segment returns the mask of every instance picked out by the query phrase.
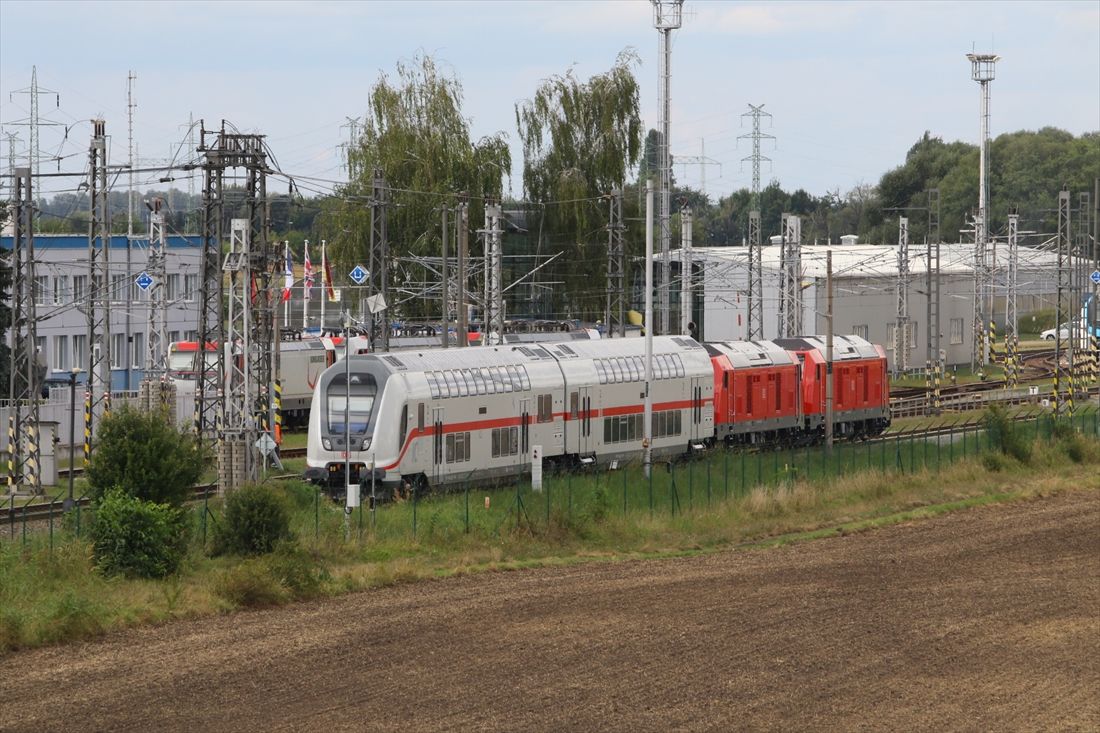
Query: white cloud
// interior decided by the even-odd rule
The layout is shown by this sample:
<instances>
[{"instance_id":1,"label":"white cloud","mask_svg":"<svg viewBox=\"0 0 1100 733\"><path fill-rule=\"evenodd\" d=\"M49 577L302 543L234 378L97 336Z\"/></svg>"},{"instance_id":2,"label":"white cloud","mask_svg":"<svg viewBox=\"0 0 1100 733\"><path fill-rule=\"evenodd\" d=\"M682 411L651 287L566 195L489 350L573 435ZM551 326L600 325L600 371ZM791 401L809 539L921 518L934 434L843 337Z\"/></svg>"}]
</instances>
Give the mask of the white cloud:
<instances>
[{"instance_id":1,"label":"white cloud","mask_svg":"<svg viewBox=\"0 0 1100 733\"><path fill-rule=\"evenodd\" d=\"M696 17L690 21L692 28L733 35L764 36L810 31L818 32L834 30L847 26L857 14L857 5L848 3L786 2L730 5L704 4L692 9L697 11Z\"/></svg>"}]
</instances>

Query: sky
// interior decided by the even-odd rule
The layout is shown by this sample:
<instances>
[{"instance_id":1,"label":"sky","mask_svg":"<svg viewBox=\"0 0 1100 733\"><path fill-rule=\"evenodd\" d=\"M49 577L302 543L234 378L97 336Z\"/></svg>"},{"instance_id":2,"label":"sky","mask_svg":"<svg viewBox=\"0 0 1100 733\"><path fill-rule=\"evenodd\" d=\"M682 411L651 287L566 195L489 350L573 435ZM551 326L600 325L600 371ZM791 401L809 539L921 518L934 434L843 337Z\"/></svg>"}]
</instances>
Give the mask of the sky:
<instances>
[{"instance_id":1,"label":"sky","mask_svg":"<svg viewBox=\"0 0 1100 733\"><path fill-rule=\"evenodd\" d=\"M127 75L133 71L134 139L140 165L188 156L179 150L191 117L215 128L225 118L242 131L265 134L283 172L335 181L345 178L338 146L348 137L347 119L364 116L371 87L382 73L393 73L396 63L426 52L455 74L464 87L464 111L474 137L504 131L513 148L512 196L522 197L521 152L515 127L515 105L531 97L542 79L571 70L581 80L610 68L623 48L638 52L641 113L647 128L657 126L658 35L647 0L527 2L168 2L57 2L0 0L0 122L4 133L18 133L17 156L26 156L27 120L32 66L36 66L40 95L40 118L62 125L40 127L42 154L66 156L41 170L83 171L93 116L106 119L113 165L127 161ZM712 199L751 185L749 122L743 115L750 102L773 114L762 130L776 138L763 144L762 186L775 179L787 190L803 188L815 195L876 183L884 172L902 163L906 152L926 130L946 140L978 141L980 95L965 54L973 50L1001 54L992 88L991 134L1053 125L1076 134L1100 129L1100 2L689 2L684 5L682 28L673 33L671 98L672 154L708 157L714 165L676 164L677 181L698 188L703 182ZM8 168L8 141L0 137L0 167ZM41 189L72 187L71 180L51 179ZM146 174L136 184L164 187Z\"/></svg>"}]
</instances>

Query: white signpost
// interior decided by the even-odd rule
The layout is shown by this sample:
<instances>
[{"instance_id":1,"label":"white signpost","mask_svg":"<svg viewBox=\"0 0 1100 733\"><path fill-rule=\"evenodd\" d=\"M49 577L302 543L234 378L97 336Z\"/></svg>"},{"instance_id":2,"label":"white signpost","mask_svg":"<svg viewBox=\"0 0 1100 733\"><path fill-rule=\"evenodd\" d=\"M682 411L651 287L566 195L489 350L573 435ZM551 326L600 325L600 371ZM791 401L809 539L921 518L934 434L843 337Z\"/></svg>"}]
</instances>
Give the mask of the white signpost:
<instances>
[{"instance_id":1,"label":"white signpost","mask_svg":"<svg viewBox=\"0 0 1100 733\"><path fill-rule=\"evenodd\" d=\"M541 445L533 445L531 449L531 481L532 491L542 492L543 467L542 462L542 449Z\"/></svg>"}]
</instances>

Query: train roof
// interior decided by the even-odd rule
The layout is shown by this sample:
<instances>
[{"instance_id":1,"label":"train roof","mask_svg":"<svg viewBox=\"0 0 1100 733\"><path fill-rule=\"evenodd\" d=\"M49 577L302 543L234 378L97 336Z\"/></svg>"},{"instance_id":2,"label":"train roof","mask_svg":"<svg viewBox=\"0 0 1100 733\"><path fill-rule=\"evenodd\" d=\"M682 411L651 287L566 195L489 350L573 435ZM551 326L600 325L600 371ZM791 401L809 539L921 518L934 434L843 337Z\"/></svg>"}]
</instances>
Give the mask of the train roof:
<instances>
[{"instance_id":1,"label":"train roof","mask_svg":"<svg viewBox=\"0 0 1100 733\"><path fill-rule=\"evenodd\" d=\"M795 360L785 348L773 341L742 341L714 342L710 344L714 351L726 356L734 368L743 368L794 364Z\"/></svg>"},{"instance_id":2,"label":"train roof","mask_svg":"<svg viewBox=\"0 0 1100 733\"><path fill-rule=\"evenodd\" d=\"M880 358L874 345L861 337L852 335L833 335L833 355L834 361L840 361L867 358ZM826 352L825 336L816 335L798 338L778 339L774 342L785 348L795 351L818 350L824 356Z\"/></svg>"},{"instance_id":3,"label":"train roof","mask_svg":"<svg viewBox=\"0 0 1100 733\"><path fill-rule=\"evenodd\" d=\"M466 347L459 350L438 348L419 351L403 351L353 356L353 364L360 360L374 360L390 373L440 371L449 369L531 364L579 359L590 359L620 356L644 355L644 339L610 339L605 340L582 340L563 342L516 344ZM705 351L702 345L688 337L676 337L662 336L653 338L654 353L681 353L694 350ZM455 358L461 353L461 363Z\"/></svg>"}]
</instances>

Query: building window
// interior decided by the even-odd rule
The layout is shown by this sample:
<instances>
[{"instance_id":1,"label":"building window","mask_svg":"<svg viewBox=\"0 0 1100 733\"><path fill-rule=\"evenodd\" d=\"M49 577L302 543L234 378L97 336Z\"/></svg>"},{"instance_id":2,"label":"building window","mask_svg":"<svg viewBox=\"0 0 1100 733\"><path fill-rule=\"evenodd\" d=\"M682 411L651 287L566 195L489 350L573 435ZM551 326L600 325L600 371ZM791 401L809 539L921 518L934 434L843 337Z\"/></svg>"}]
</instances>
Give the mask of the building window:
<instances>
[{"instance_id":1,"label":"building window","mask_svg":"<svg viewBox=\"0 0 1100 733\"><path fill-rule=\"evenodd\" d=\"M519 454L518 427L493 429L491 438L492 444L492 458L515 455Z\"/></svg>"},{"instance_id":2,"label":"building window","mask_svg":"<svg viewBox=\"0 0 1100 733\"><path fill-rule=\"evenodd\" d=\"M83 369L87 368L88 355L87 348L87 335L72 335L72 351L73 365Z\"/></svg>"},{"instance_id":3,"label":"building window","mask_svg":"<svg viewBox=\"0 0 1100 733\"><path fill-rule=\"evenodd\" d=\"M179 331L174 330L168 332L168 339L169 343L175 343L179 342Z\"/></svg>"},{"instance_id":4,"label":"building window","mask_svg":"<svg viewBox=\"0 0 1100 733\"><path fill-rule=\"evenodd\" d=\"M908 325L909 327L909 345L911 350L916 349L918 338L918 322L910 321Z\"/></svg>"},{"instance_id":5,"label":"building window","mask_svg":"<svg viewBox=\"0 0 1100 733\"><path fill-rule=\"evenodd\" d=\"M964 319L960 318L956 319L950 319L950 344L963 344L964 323Z\"/></svg>"},{"instance_id":6,"label":"building window","mask_svg":"<svg viewBox=\"0 0 1100 733\"><path fill-rule=\"evenodd\" d=\"M55 305L62 305L69 302L69 276L56 276L54 279L54 287L53 292Z\"/></svg>"},{"instance_id":7,"label":"building window","mask_svg":"<svg viewBox=\"0 0 1100 733\"><path fill-rule=\"evenodd\" d=\"M138 332L133 334L133 340L132 359L131 363L133 368L142 368L145 355L145 336L143 332Z\"/></svg>"},{"instance_id":8,"label":"building window","mask_svg":"<svg viewBox=\"0 0 1100 733\"><path fill-rule=\"evenodd\" d=\"M39 356L41 360L45 360L47 356L47 340L45 336L36 337L36 352Z\"/></svg>"},{"instance_id":9,"label":"building window","mask_svg":"<svg viewBox=\"0 0 1100 733\"><path fill-rule=\"evenodd\" d=\"M184 276L184 300L188 302L192 302L195 300L198 288L198 276L194 274L189 274Z\"/></svg>"},{"instance_id":10,"label":"building window","mask_svg":"<svg viewBox=\"0 0 1100 733\"><path fill-rule=\"evenodd\" d=\"M111 275L110 284L109 301L122 301L126 296L125 275Z\"/></svg>"},{"instance_id":11,"label":"building window","mask_svg":"<svg viewBox=\"0 0 1100 733\"><path fill-rule=\"evenodd\" d=\"M112 334L111 341L111 356L110 363L112 368L123 368L126 363L127 352L126 334L122 333Z\"/></svg>"},{"instance_id":12,"label":"building window","mask_svg":"<svg viewBox=\"0 0 1100 733\"><path fill-rule=\"evenodd\" d=\"M198 342L198 335L196 330L188 330L185 334L185 340L189 341L193 341Z\"/></svg>"},{"instance_id":13,"label":"building window","mask_svg":"<svg viewBox=\"0 0 1100 733\"><path fill-rule=\"evenodd\" d=\"M865 340L869 340L869 326L865 324L860 325L855 325L851 328L854 335Z\"/></svg>"},{"instance_id":14,"label":"building window","mask_svg":"<svg viewBox=\"0 0 1100 733\"><path fill-rule=\"evenodd\" d=\"M67 372L69 368L68 361L68 336L54 336L54 357L51 364L51 368L55 371Z\"/></svg>"},{"instance_id":15,"label":"building window","mask_svg":"<svg viewBox=\"0 0 1100 733\"><path fill-rule=\"evenodd\" d=\"M48 276L36 276L34 286L34 300L38 303L48 303Z\"/></svg>"},{"instance_id":16,"label":"building window","mask_svg":"<svg viewBox=\"0 0 1100 733\"><path fill-rule=\"evenodd\" d=\"M87 275L78 275L73 277L73 302L79 305L85 304L82 302L88 297L87 286Z\"/></svg>"},{"instance_id":17,"label":"building window","mask_svg":"<svg viewBox=\"0 0 1100 733\"><path fill-rule=\"evenodd\" d=\"M166 298L170 302L176 300L180 294L180 278L179 274L171 274L167 276Z\"/></svg>"}]
</instances>

